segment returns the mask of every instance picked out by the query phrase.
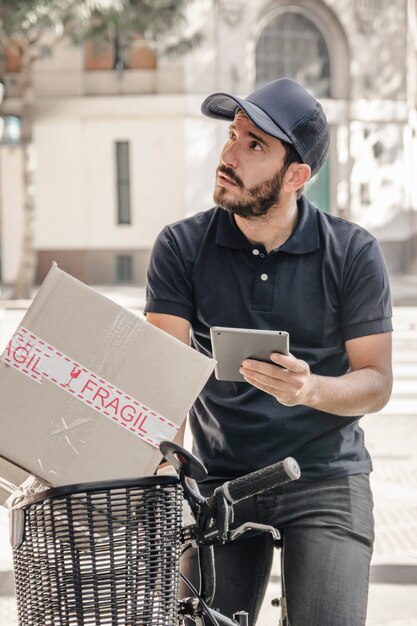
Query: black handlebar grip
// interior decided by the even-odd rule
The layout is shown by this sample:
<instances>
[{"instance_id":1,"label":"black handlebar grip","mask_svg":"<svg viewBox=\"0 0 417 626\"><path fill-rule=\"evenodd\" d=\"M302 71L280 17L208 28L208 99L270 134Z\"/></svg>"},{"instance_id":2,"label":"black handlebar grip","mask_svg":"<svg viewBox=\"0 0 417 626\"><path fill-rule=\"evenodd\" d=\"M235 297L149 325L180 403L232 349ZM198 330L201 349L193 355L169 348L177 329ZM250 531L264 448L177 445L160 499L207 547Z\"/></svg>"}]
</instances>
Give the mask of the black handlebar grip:
<instances>
[{"instance_id":1,"label":"black handlebar grip","mask_svg":"<svg viewBox=\"0 0 417 626\"><path fill-rule=\"evenodd\" d=\"M232 504L286 483L298 479L301 474L298 463L292 457L288 457L284 460L251 473L224 483L219 489L222 490L227 500ZM215 509L215 496L213 495L208 499L208 504Z\"/></svg>"}]
</instances>

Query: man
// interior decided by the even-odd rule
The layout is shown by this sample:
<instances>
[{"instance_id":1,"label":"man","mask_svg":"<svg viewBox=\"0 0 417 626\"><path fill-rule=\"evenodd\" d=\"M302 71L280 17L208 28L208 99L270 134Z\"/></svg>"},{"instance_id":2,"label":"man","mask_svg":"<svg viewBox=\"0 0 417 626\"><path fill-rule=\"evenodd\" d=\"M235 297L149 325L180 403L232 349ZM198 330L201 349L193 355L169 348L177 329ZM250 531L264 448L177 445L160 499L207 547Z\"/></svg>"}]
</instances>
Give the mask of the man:
<instances>
[{"instance_id":1,"label":"man","mask_svg":"<svg viewBox=\"0 0 417 626\"><path fill-rule=\"evenodd\" d=\"M282 78L260 88L245 99L226 94L211 94L202 105L204 115L230 120L229 137L221 153L214 195L216 207L165 228L155 244L149 267L146 313L148 321L183 341L210 356L209 330L212 325L289 331L291 355L272 354L270 363L245 360L240 371L247 382L233 383L210 379L189 414L194 449L209 471L209 482L202 485L203 492L210 492L219 483L293 455L301 466L301 480L236 505L235 527L248 520L275 526L282 535L283 574L290 626L361 626L365 624L369 571L373 540L372 498L368 476L372 468L358 421L361 414L379 411L388 401L391 390L391 315L388 279L377 241L361 227L316 209L302 194L303 185L321 168L329 150L329 128L321 105L296 82ZM217 591L213 605L230 616L237 610L247 610L254 625L268 584L274 544L269 534L260 534L216 549ZM195 578L195 560L192 554L183 567Z\"/></svg>"}]
</instances>

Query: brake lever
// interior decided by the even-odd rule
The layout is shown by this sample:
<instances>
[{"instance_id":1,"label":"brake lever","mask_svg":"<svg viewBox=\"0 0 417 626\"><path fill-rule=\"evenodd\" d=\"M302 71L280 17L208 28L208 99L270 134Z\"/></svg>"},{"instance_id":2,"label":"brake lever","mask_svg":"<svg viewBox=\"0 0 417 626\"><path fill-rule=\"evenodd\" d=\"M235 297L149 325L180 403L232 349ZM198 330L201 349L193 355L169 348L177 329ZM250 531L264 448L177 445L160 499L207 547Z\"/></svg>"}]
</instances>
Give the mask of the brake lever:
<instances>
[{"instance_id":1,"label":"brake lever","mask_svg":"<svg viewBox=\"0 0 417 626\"><path fill-rule=\"evenodd\" d=\"M274 541L278 541L281 537L279 531L274 527L270 525L266 525L257 523L248 522L243 524L237 528L229 532L229 540L232 541L241 535L248 531L253 530L265 532L269 532L273 537Z\"/></svg>"}]
</instances>

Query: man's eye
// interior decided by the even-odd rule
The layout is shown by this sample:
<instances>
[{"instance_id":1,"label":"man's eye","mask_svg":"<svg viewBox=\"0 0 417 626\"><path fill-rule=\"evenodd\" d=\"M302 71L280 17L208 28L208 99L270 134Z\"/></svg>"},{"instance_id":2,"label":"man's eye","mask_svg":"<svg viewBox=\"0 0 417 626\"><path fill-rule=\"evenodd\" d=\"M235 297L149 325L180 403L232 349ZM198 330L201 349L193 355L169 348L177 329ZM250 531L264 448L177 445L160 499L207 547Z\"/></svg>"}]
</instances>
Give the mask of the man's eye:
<instances>
[{"instance_id":1,"label":"man's eye","mask_svg":"<svg viewBox=\"0 0 417 626\"><path fill-rule=\"evenodd\" d=\"M261 144L255 141L251 143L252 150L253 149L257 151L262 151L262 147Z\"/></svg>"}]
</instances>

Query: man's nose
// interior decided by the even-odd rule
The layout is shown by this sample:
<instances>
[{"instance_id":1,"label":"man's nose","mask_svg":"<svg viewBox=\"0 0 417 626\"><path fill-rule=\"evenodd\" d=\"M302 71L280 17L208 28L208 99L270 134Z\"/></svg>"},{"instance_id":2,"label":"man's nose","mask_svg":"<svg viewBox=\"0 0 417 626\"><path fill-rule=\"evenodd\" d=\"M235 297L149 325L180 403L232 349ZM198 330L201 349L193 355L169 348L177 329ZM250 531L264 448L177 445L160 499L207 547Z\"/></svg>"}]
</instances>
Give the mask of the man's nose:
<instances>
[{"instance_id":1,"label":"man's nose","mask_svg":"<svg viewBox=\"0 0 417 626\"><path fill-rule=\"evenodd\" d=\"M236 169L238 165L238 162L236 146L234 144L230 145L226 145L223 150L221 154L221 161L223 165Z\"/></svg>"}]
</instances>

